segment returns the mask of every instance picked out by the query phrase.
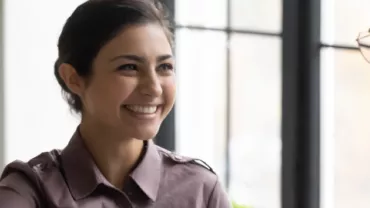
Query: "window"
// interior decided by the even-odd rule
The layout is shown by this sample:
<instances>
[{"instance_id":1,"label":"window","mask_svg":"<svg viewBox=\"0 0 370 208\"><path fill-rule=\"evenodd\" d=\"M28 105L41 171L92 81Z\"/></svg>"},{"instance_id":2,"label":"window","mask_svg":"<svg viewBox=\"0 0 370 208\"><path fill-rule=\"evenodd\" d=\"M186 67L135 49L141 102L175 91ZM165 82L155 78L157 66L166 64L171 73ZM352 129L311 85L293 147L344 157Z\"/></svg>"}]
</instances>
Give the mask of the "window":
<instances>
[{"instance_id":1,"label":"window","mask_svg":"<svg viewBox=\"0 0 370 208\"><path fill-rule=\"evenodd\" d=\"M227 0L216 0L218 1L212 0L187 0L185 1L175 0L175 5L176 23L180 25L184 25L201 26L219 28L225 28L227 25L227 10L225 9L227 6ZM193 15L195 14L203 14L201 15Z\"/></svg>"},{"instance_id":2,"label":"window","mask_svg":"<svg viewBox=\"0 0 370 208\"><path fill-rule=\"evenodd\" d=\"M235 202L256 207L263 207L276 208L280 206L281 137L280 135L281 121L281 39L279 33L281 29L281 2L277 0L252 1L222 0L216 1L175 1L176 7L175 13L176 31L176 44L178 91L176 110L176 149L179 153L203 159L214 168ZM264 3L276 6L265 7ZM245 12L246 7L250 12Z\"/></svg>"},{"instance_id":3,"label":"window","mask_svg":"<svg viewBox=\"0 0 370 208\"><path fill-rule=\"evenodd\" d=\"M322 52L326 55L330 52L333 57L333 66L335 70L333 74L334 84L333 92L334 94L333 110L334 112L332 120L334 140L332 140L333 156L334 170L332 171L334 179L334 208L342 208L351 206L360 208L365 207L370 203L369 197L370 191L370 169L366 162L370 159L370 155L368 147L370 142L370 133L368 125L370 121L370 93L369 89L370 85L370 71L366 63L358 52L326 49ZM331 139L325 137L322 139Z\"/></svg>"},{"instance_id":4,"label":"window","mask_svg":"<svg viewBox=\"0 0 370 208\"><path fill-rule=\"evenodd\" d=\"M4 25L4 55L5 117L5 165L16 159L28 160L41 152L56 148L63 148L76 128L78 120L71 117L68 107L62 98L60 88L56 82L53 73L54 60L56 60L57 54L57 50L56 45L58 36L66 19L83 0L66 2L67 1L21 1L23 2L7 0L3 2L3 7L5 20ZM28 137L32 134L32 138ZM52 19L46 17L52 17Z\"/></svg>"},{"instance_id":5,"label":"window","mask_svg":"<svg viewBox=\"0 0 370 208\"><path fill-rule=\"evenodd\" d=\"M323 44L331 47L322 49L322 104L323 108L321 117L323 122L322 131L322 183L322 190L323 208L367 207L370 202L369 198L370 192L370 169L367 161L370 159L370 153L369 149L370 139L369 123L370 119L370 65L364 60L355 46L358 32L365 31L370 27L368 7L370 2L363 0L357 0L349 2L344 0L335 1L331 0L322 0L322 38Z\"/></svg>"},{"instance_id":6,"label":"window","mask_svg":"<svg viewBox=\"0 0 370 208\"><path fill-rule=\"evenodd\" d=\"M225 137L226 133L226 85L225 74L226 58L225 54L226 42L226 34L221 32L199 31L193 31L186 29L179 29L176 33L176 42L177 70L176 75L178 78L178 82L176 113L176 150L182 154L196 156L208 162L220 175L225 175L225 149L226 141Z\"/></svg>"},{"instance_id":7,"label":"window","mask_svg":"<svg viewBox=\"0 0 370 208\"><path fill-rule=\"evenodd\" d=\"M274 32L281 32L282 23L282 17L281 0L261 0L257 1L251 0L231 0L231 24L232 28L243 30L260 30Z\"/></svg>"},{"instance_id":8,"label":"window","mask_svg":"<svg viewBox=\"0 0 370 208\"><path fill-rule=\"evenodd\" d=\"M231 127L230 146L231 164L230 191L231 195L236 197L238 201L258 207L278 207L280 200L281 140L280 141L281 117L281 55L280 57L281 49L280 38L240 34L233 34L230 39L231 57L231 109L230 117Z\"/></svg>"}]
</instances>

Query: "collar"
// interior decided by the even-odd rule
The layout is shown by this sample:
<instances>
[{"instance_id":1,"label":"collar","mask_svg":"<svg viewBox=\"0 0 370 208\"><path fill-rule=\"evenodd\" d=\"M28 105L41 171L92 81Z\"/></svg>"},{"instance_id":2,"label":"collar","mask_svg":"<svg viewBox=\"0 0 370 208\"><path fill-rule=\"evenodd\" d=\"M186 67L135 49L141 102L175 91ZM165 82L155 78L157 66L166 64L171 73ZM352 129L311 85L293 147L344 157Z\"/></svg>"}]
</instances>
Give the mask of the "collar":
<instances>
[{"instance_id":1,"label":"collar","mask_svg":"<svg viewBox=\"0 0 370 208\"><path fill-rule=\"evenodd\" d=\"M131 174L131 177L145 194L153 201L156 200L161 178L161 163L162 163L160 155L159 155L157 147L152 140L149 140L147 146L147 150L142 160L139 165L135 168Z\"/></svg>"},{"instance_id":2,"label":"collar","mask_svg":"<svg viewBox=\"0 0 370 208\"><path fill-rule=\"evenodd\" d=\"M104 184L110 187L113 187L105 178L96 165L90 153L84 143L77 128L66 148L61 152L61 160L66 180L71 192L72 196L77 200L87 197L96 189L99 184ZM151 139L147 143L147 150L142 160L132 172L130 176L144 193L153 201L156 200L159 187L160 184L162 161L158 151L157 147Z\"/></svg>"},{"instance_id":3,"label":"collar","mask_svg":"<svg viewBox=\"0 0 370 208\"><path fill-rule=\"evenodd\" d=\"M73 135L70 141L66 147L61 154L61 160L66 180L71 192L72 196L77 200L84 198L91 194L95 190L98 185L102 183L109 184L96 165L90 153L84 143L82 139L78 128Z\"/></svg>"}]
</instances>

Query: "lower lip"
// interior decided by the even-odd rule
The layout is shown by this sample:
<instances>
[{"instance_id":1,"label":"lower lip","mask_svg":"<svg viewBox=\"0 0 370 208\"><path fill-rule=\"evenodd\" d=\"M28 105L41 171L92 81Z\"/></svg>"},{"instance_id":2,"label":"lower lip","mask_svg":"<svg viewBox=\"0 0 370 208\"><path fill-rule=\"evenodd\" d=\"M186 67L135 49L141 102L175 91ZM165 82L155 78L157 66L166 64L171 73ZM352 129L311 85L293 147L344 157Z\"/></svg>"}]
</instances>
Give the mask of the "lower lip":
<instances>
[{"instance_id":1,"label":"lower lip","mask_svg":"<svg viewBox=\"0 0 370 208\"><path fill-rule=\"evenodd\" d=\"M135 112L129 109L125 106L124 105L124 109L129 112L130 115L140 120L151 120L155 118L161 107L159 106L158 106L156 111L155 112L150 114L146 113L143 113Z\"/></svg>"}]
</instances>

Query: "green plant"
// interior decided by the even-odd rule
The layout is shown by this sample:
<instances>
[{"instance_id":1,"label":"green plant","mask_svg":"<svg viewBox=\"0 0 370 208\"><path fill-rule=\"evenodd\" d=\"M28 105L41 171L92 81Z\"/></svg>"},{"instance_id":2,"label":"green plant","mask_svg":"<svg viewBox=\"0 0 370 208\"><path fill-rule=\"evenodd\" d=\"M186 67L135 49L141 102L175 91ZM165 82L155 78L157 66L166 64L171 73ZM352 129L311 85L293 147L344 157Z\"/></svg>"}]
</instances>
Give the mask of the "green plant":
<instances>
[{"instance_id":1,"label":"green plant","mask_svg":"<svg viewBox=\"0 0 370 208\"><path fill-rule=\"evenodd\" d=\"M232 207L235 208L254 208L251 206L241 205L236 203L236 202L233 201L232 203Z\"/></svg>"}]
</instances>

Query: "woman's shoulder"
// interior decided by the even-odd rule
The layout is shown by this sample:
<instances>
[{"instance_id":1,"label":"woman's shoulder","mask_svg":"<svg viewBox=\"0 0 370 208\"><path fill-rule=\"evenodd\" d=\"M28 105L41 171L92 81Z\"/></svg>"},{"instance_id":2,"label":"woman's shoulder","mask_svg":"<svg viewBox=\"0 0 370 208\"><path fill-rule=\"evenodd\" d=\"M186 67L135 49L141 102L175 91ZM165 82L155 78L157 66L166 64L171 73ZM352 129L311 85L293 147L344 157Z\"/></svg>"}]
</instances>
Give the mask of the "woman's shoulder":
<instances>
[{"instance_id":1,"label":"woman's shoulder","mask_svg":"<svg viewBox=\"0 0 370 208\"><path fill-rule=\"evenodd\" d=\"M59 166L58 158L60 154L60 150L53 150L49 152L44 152L26 162L18 160L16 160L6 165L0 177L0 191L5 191L9 194L9 190L19 198L26 201L30 204L34 204L39 205L40 201L39 199L42 197L43 182L45 178L50 176L57 172L52 170L57 170Z\"/></svg>"},{"instance_id":2,"label":"woman's shoulder","mask_svg":"<svg viewBox=\"0 0 370 208\"><path fill-rule=\"evenodd\" d=\"M59 160L60 154L61 150L53 150L48 152L44 152L40 154L26 162L20 160L16 160L8 164L4 169L1 175L0 179L2 179L13 173L21 173L31 179L47 172L49 172L54 169L58 169L60 165Z\"/></svg>"},{"instance_id":3,"label":"woman's shoulder","mask_svg":"<svg viewBox=\"0 0 370 208\"><path fill-rule=\"evenodd\" d=\"M204 161L198 158L186 156L168 150L161 147L157 146L157 149L164 162L168 161L168 165L173 167L176 166L183 168L188 168L193 171L198 172L202 174L207 174L205 175L213 177L217 176L216 174L210 165L209 165Z\"/></svg>"},{"instance_id":4,"label":"woman's shoulder","mask_svg":"<svg viewBox=\"0 0 370 208\"><path fill-rule=\"evenodd\" d=\"M195 206L192 207L231 207L229 201L227 194L224 189L218 176L212 168L205 162L203 160L178 154L159 147L156 147L162 160L162 184L159 190L160 194L166 196L169 191L171 198L177 198L182 200L186 199L188 204L189 203ZM176 204L178 202L172 202Z\"/></svg>"},{"instance_id":5,"label":"woman's shoulder","mask_svg":"<svg viewBox=\"0 0 370 208\"><path fill-rule=\"evenodd\" d=\"M204 161L200 159L192 157L182 155L175 152L170 151L160 147L157 147L159 153L163 161L163 171L166 177L176 177L184 179L191 179L193 182L204 185L205 184L212 188L218 180L218 176L210 165L209 165Z\"/></svg>"}]
</instances>

